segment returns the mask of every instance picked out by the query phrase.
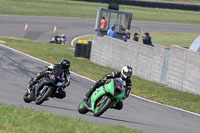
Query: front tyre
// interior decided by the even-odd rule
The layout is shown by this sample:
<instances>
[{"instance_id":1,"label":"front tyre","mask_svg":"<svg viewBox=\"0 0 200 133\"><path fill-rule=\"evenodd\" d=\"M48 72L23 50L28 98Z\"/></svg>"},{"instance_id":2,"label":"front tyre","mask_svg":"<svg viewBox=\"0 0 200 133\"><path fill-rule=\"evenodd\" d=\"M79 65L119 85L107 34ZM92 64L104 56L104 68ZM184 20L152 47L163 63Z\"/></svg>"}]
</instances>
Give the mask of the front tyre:
<instances>
[{"instance_id":1,"label":"front tyre","mask_svg":"<svg viewBox=\"0 0 200 133\"><path fill-rule=\"evenodd\" d=\"M24 102L28 103L32 102L30 95L28 92L26 92L23 98L24 100Z\"/></svg>"},{"instance_id":2,"label":"front tyre","mask_svg":"<svg viewBox=\"0 0 200 133\"><path fill-rule=\"evenodd\" d=\"M78 112L81 114L85 114L89 111L85 105L85 102L83 101L79 104L78 108Z\"/></svg>"},{"instance_id":3,"label":"front tyre","mask_svg":"<svg viewBox=\"0 0 200 133\"><path fill-rule=\"evenodd\" d=\"M92 114L96 117L98 117L104 113L110 106L112 102L112 101L111 97L107 97L106 101L104 102L100 105L98 106L100 107L95 106L94 113ZM99 109L98 110L98 108L99 108Z\"/></svg>"},{"instance_id":4,"label":"front tyre","mask_svg":"<svg viewBox=\"0 0 200 133\"><path fill-rule=\"evenodd\" d=\"M44 85L42 89L38 92L38 96L36 98L35 103L38 105L42 104L49 96L52 90L52 88L46 85Z\"/></svg>"}]
</instances>

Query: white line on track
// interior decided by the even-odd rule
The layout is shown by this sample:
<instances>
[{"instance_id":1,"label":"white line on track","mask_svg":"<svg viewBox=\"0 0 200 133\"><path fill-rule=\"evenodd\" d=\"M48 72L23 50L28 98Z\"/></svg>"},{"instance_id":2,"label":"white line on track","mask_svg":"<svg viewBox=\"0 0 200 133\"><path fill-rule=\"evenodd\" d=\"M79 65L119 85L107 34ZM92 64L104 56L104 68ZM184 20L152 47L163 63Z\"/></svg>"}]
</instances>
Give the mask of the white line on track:
<instances>
[{"instance_id":1,"label":"white line on track","mask_svg":"<svg viewBox=\"0 0 200 133\"><path fill-rule=\"evenodd\" d=\"M183 109L168 105L163 104L153 101L140 97L133 94L129 94L132 96L139 99L152 103L167 107L175 109L181 111L189 113L200 117L200 114L199 114L189 111ZM47 64L51 64L49 63L48 62L32 56L24 53L20 51L18 51L14 49L1 44L0 45L1 46L16 52L27 56L34 59L42 62ZM72 73L80 77L84 78L93 82L95 82L95 80L93 80L84 76L78 74L70 71Z\"/></svg>"}]
</instances>

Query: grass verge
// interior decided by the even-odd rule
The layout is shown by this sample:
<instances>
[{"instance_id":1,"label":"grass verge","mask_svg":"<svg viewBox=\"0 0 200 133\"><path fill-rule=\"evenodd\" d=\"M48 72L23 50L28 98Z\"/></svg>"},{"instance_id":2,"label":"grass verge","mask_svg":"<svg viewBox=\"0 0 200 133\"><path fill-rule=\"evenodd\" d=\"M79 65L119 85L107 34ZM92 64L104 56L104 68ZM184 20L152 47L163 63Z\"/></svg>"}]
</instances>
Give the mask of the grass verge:
<instances>
[{"instance_id":1,"label":"grass verge","mask_svg":"<svg viewBox=\"0 0 200 133\"><path fill-rule=\"evenodd\" d=\"M18 0L1 0L1 5L3 5L0 9L0 14L7 15L15 15L36 16L48 16L69 17L91 18L96 18L96 14L98 7L108 8L108 4L89 2L84 2L72 0ZM130 6L120 5L120 10L123 11L127 11L133 13L133 20L147 21L166 22L176 23L195 24L199 24L200 22L200 12L191 11L175 10L165 9L151 8L147 8Z\"/></svg>"},{"instance_id":2,"label":"grass verge","mask_svg":"<svg viewBox=\"0 0 200 133\"><path fill-rule=\"evenodd\" d=\"M188 3L189 4L194 3L199 4L200 2L200 0L150 0L153 1L166 2L170 2L177 3L175 2L184 3Z\"/></svg>"},{"instance_id":3,"label":"grass verge","mask_svg":"<svg viewBox=\"0 0 200 133\"><path fill-rule=\"evenodd\" d=\"M153 43L162 45L168 47L170 47L172 45L178 45L184 47L190 47L191 44L198 35L199 37L199 34L189 33L166 33L154 32L149 33L151 34L152 40Z\"/></svg>"},{"instance_id":4,"label":"grass verge","mask_svg":"<svg viewBox=\"0 0 200 133\"><path fill-rule=\"evenodd\" d=\"M70 50L71 46L63 45L58 45L41 42L29 40L15 38L7 37L2 37L1 35L0 40L6 41L5 45L15 49L31 55L41 59L49 62L54 63L60 62L61 58L66 58L70 60L72 65L71 66L71 71L72 71L95 80L101 79L103 75L104 75L113 71L117 71L110 68L103 67L99 65L97 65L87 60L75 58L74 55L74 51ZM132 77L131 79L133 85L131 93L157 102L174 106L190 111L198 113L200 113L200 96L184 92L179 91L160 84L140 79L140 78L136 77Z\"/></svg>"},{"instance_id":5,"label":"grass verge","mask_svg":"<svg viewBox=\"0 0 200 133\"><path fill-rule=\"evenodd\" d=\"M8 106L1 104L0 105L0 133L95 133L103 133L101 132L108 133L143 133L143 131L141 131L133 129L126 128L123 126L117 126L103 125L84 121L79 119L75 119L65 116L58 116L48 112L31 110L29 109L25 109L13 106Z\"/></svg>"},{"instance_id":6,"label":"grass verge","mask_svg":"<svg viewBox=\"0 0 200 133\"><path fill-rule=\"evenodd\" d=\"M178 45L184 47L189 47L193 41L199 34L189 33L173 33L155 32L151 32L150 34L152 38L152 42L155 44L159 44L163 46L170 47L172 45ZM93 35L89 35L82 37L78 38L74 41L73 46L75 46L75 45L78 41L79 40L83 40L92 41L93 39ZM129 39L133 40L133 34L135 33L131 33L131 38Z\"/></svg>"}]
</instances>

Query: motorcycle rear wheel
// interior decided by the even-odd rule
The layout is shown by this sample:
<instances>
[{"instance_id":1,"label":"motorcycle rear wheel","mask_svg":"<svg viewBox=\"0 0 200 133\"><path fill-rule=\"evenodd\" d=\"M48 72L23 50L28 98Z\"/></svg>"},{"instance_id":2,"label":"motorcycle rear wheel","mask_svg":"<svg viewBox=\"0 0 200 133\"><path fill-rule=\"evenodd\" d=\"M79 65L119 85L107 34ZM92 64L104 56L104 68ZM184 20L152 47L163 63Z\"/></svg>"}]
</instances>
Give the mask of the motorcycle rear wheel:
<instances>
[{"instance_id":1,"label":"motorcycle rear wheel","mask_svg":"<svg viewBox=\"0 0 200 133\"><path fill-rule=\"evenodd\" d=\"M35 102L38 106L39 105L43 103L50 95L52 90L51 87L50 87L46 85L44 85L42 89L45 89L45 92L41 94L43 95L40 94L36 97ZM44 88L44 87L45 87L46 88Z\"/></svg>"},{"instance_id":2,"label":"motorcycle rear wheel","mask_svg":"<svg viewBox=\"0 0 200 133\"><path fill-rule=\"evenodd\" d=\"M78 112L81 114L85 114L89 111L85 105L85 102L83 101L79 104L78 108Z\"/></svg>"}]
</instances>

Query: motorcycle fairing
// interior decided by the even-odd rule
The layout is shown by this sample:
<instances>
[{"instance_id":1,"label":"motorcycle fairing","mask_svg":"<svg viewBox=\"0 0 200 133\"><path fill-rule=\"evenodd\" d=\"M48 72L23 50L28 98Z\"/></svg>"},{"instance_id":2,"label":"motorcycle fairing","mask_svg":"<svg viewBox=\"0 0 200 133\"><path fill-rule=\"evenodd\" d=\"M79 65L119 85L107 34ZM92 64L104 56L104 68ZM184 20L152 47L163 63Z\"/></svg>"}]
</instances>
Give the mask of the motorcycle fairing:
<instances>
[{"instance_id":1,"label":"motorcycle fairing","mask_svg":"<svg viewBox=\"0 0 200 133\"><path fill-rule=\"evenodd\" d=\"M102 86L97 89L96 90L92 95L91 98L91 110L94 111L95 105L96 100L100 97L106 94L106 92L103 88L103 86Z\"/></svg>"},{"instance_id":2,"label":"motorcycle fairing","mask_svg":"<svg viewBox=\"0 0 200 133\"><path fill-rule=\"evenodd\" d=\"M95 105L95 103L99 98L107 93L108 93L113 96L115 100L113 102L111 106L115 106L119 101L121 99L124 97L125 93L123 84L120 82L118 81L121 79L112 79L110 82L96 89L96 91L92 94L91 99L91 110L94 111Z\"/></svg>"},{"instance_id":3,"label":"motorcycle fairing","mask_svg":"<svg viewBox=\"0 0 200 133\"><path fill-rule=\"evenodd\" d=\"M39 95L38 94L38 90L41 89L42 86L44 86L44 84L52 84L52 82L49 78L45 77L41 79L40 79L36 86L35 87L35 96Z\"/></svg>"}]
</instances>

